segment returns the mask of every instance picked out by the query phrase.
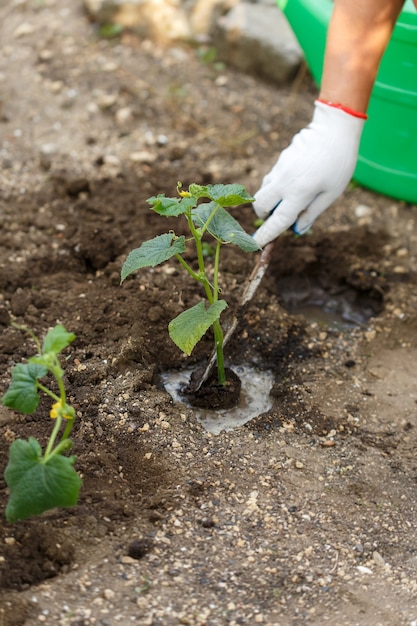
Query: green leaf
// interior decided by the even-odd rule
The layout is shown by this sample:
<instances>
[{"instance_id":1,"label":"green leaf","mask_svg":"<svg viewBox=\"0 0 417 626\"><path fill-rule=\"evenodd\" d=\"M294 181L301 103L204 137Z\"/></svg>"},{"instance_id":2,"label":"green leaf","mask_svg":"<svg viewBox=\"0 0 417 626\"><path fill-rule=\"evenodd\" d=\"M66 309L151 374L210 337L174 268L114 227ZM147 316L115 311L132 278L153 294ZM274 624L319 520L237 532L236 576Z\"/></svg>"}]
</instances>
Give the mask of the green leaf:
<instances>
[{"instance_id":1,"label":"green leaf","mask_svg":"<svg viewBox=\"0 0 417 626\"><path fill-rule=\"evenodd\" d=\"M124 28L121 24L115 23L107 23L100 26L99 33L101 37L110 39L118 36L123 32Z\"/></svg>"},{"instance_id":2,"label":"green leaf","mask_svg":"<svg viewBox=\"0 0 417 626\"><path fill-rule=\"evenodd\" d=\"M245 203L254 201L254 198L248 194L244 186L237 184L219 184L203 186L192 184L189 188L190 192L194 197L199 198L206 197L224 207L236 206Z\"/></svg>"},{"instance_id":3,"label":"green leaf","mask_svg":"<svg viewBox=\"0 0 417 626\"><path fill-rule=\"evenodd\" d=\"M44 340L43 345L43 353L51 353L58 354L69 345L75 338L75 334L67 332L63 325L57 325L48 332Z\"/></svg>"},{"instance_id":4,"label":"green leaf","mask_svg":"<svg viewBox=\"0 0 417 626\"><path fill-rule=\"evenodd\" d=\"M189 356L193 349L207 331L212 325L214 321L218 320L223 310L228 306L225 300L220 300L206 308L205 303L201 302L180 314L170 322L168 327L170 336L174 343L184 352Z\"/></svg>"},{"instance_id":5,"label":"green leaf","mask_svg":"<svg viewBox=\"0 0 417 626\"><path fill-rule=\"evenodd\" d=\"M143 243L140 247L130 252L122 267L121 276L121 283L133 272L144 267L153 267L164 262L176 254L181 254L186 251L185 237L181 236L174 239L174 233L168 233L158 236L153 239Z\"/></svg>"},{"instance_id":6,"label":"green leaf","mask_svg":"<svg viewBox=\"0 0 417 626\"><path fill-rule=\"evenodd\" d=\"M208 231L217 238L226 243L232 243L238 246L246 252L258 251L260 249L253 237L246 233L239 223L221 206L211 220L208 227ZM199 205L192 213L193 220L197 226L203 226L208 220L216 205L212 202Z\"/></svg>"},{"instance_id":7,"label":"green leaf","mask_svg":"<svg viewBox=\"0 0 417 626\"><path fill-rule=\"evenodd\" d=\"M25 414L30 414L34 412L39 403L39 396L37 384L37 379L41 378L47 374L47 368L42 365L34 363L28 363L24 364L17 364L12 370L12 381L2 399L2 404Z\"/></svg>"},{"instance_id":8,"label":"green leaf","mask_svg":"<svg viewBox=\"0 0 417 626\"><path fill-rule=\"evenodd\" d=\"M69 507L77 504L80 489L82 481L73 467L75 456L67 457L57 454L51 457L47 462L43 461L41 448L37 440L32 437L27 441L19 439L13 442L9 451L9 461L4 475L10 494L6 510L6 519L11 522L24 519L56 507Z\"/></svg>"},{"instance_id":9,"label":"green leaf","mask_svg":"<svg viewBox=\"0 0 417 626\"><path fill-rule=\"evenodd\" d=\"M167 198L164 194L161 194L156 197L152 197L147 200L148 203L152 205L153 210L159 214L168 217L176 217L184 213L188 210L196 206L196 199L192 197L184 197L180 198L172 197Z\"/></svg>"}]
</instances>

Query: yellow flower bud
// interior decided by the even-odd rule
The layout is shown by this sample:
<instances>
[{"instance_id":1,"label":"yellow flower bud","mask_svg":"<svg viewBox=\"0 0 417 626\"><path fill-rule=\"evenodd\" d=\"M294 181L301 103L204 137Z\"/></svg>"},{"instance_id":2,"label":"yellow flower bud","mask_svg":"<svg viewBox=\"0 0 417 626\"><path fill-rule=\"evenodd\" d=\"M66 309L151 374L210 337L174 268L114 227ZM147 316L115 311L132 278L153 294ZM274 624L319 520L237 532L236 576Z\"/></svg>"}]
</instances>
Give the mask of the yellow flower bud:
<instances>
[{"instance_id":1,"label":"yellow flower bud","mask_svg":"<svg viewBox=\"0 0 417 626\"><path fill-rule=\"evenodd\" d=\"M58 411L61 407L61 401L58 401L52 405L52 407L50 411L50 416L52 419L56 419L58 416Z\"/></svg>"},{"instance_id":2,"label":"yellow flower bud","mask_svg":"<svg viewBox=\"0 0 417 626\"><path fill-rule=\"evenodd\" d=\"M51 419L56 419L60 414L62 418L69 420L73 419L74 416L73 416L69 410L70 407L66 406L63 409L61 400L60 400L58 401L52 405L52 407L50 411L50 415Z\"/></svg>"}]
</instances>

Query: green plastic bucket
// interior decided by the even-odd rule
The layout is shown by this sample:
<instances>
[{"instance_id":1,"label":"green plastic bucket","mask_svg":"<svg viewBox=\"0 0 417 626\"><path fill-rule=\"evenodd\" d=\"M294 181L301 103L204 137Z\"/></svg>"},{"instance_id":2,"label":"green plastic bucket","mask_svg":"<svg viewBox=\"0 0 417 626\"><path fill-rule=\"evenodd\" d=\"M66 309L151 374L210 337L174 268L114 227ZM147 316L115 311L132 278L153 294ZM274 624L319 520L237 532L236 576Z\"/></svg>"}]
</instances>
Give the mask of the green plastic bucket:
<instances>
[{"instance_id":1,"label":"green plastic bucket","mask_svg":"<svg viewBox=\"0 0 417 626\"><path fill-rule=\"evenodd\" d=\"M368 109L369 118L364 127L354 179L359 183L381 193L413 203L417 203L417 13L412 0L407 0L399 17L387 49L383 57L372 93ZM277 0L288 20L301 46L314 79L320 84L322 72L327 29L333 5L332 0Z\"/></svg>"}]
</instances>

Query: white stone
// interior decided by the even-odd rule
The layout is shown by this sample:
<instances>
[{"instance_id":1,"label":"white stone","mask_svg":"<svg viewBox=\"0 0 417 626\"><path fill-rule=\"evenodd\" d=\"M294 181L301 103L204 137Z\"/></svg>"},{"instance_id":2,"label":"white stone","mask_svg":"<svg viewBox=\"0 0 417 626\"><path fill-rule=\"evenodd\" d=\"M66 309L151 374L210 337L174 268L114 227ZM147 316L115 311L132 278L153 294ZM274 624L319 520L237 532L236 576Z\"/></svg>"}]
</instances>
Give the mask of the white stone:
<instances>
[{"instance_id":1,"label":"white stone","mask_svg":"<svg viewBox=\"0 0 417 626\"><path fill-rule=\"evenodd\" d=\"M303 59L303 53L286 19L277 7L253 4L246 2L240 2L227 15L219 19L218 28L214 34L214 42L220 57L228 63L241 70L278 83L286 82L294 76Z\"/></svg>"}]
</instances>

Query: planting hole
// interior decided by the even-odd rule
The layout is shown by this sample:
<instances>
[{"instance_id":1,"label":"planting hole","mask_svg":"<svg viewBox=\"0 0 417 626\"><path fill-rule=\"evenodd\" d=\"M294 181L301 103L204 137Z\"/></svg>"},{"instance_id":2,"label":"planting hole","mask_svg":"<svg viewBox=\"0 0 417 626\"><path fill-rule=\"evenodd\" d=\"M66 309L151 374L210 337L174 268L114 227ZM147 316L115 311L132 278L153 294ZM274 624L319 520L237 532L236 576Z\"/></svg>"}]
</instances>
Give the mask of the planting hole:
<instances>
[{"instance_id":1,"label":"planting hole","mask_svg":"<svg viewBox=\"0 0 417 626\"><path fill-rule=\"evenodd\" d=\"M381 314L384 308L384 298L389 289L389 278L380 266L386 255L385 248L388 241L386 233L382 232L371 233L368 228L358 227L345 231L313 235L305 238L284 237L281 245L276 247L274 258L268 271L269 287L277 296L282 306L291 314L302 315L306 320L334 330L346 330L367 325L370 319Z\"/></svg>"},{"instance_id":2,"label":"planting hole","mask_svg":"<svg viewBox=\"0 0 417 626\"><path fill-rule=\"evenodd\" d=\"M249 366L231 367L241 380L242 388L238 405L232 409L212 410L192 408L197 419L208 432L218 434L222 431L230 431L237 427L246 423L271 408L272 402L269 395L274 381L273 373L269 371L260 371ZM189 406L180 391L188 384L193 370L189 370L165 372L161 377L166 390L170 394L174 401L185 403Z\"/></svg>"},{"instance_id":3,"label":"planting hole","mask_svg":"<svg viewBox=\"0 0 417 626\"><path fill-rule=\"evenodd\" d=\"M343 330L359 326L365 326L370 318L380 314L383 308L383 304L381 298L365 292L361 292L351 288L343 288L326 290L309 278L298 280L282 281L279 287L279 294L282 306L291 314L301 315L309 321L331 329Z\"/></svg>"}]
</instances>

